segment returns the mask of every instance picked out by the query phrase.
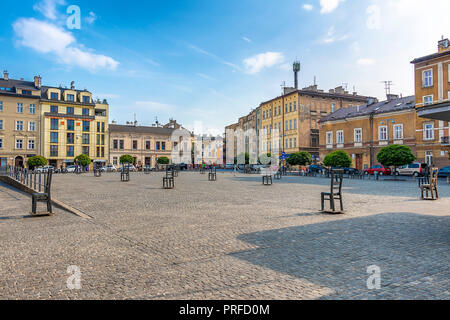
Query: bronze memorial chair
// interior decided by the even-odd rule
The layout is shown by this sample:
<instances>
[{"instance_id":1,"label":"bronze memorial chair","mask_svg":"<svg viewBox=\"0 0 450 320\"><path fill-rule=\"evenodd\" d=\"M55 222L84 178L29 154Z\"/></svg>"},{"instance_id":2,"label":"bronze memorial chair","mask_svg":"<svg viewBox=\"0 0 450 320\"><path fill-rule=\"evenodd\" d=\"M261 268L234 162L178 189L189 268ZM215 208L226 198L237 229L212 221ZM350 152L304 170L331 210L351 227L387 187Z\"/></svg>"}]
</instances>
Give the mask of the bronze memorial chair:
<instances>
[{"instance_id":1,"label":"bronze memorial chair","mask_svg":"<svg viewBox=\"0 0 450 320\"><path fill-rule=\"evenodd\" d=\"M429 183L425 183L420 185L421 191L421 199L424 200L435 200L439 199L438 186L437 187L438 181L439 168L431 168L430 172ZM429 193L431 193L431 197L430 198Z\"/></svg>"},{"instance_id":2,"label":"bronze memorial chair","mask_svg":"<svg viewBox=\"0 0 450 320\"><path fill-rule=\"evenodd\" d=\"M343 206L342 190L343 180L343 174L344 174L343 170L331 170L331 185L330 192L323 192L321 195L321 211L325 211L325 200L330 201L330 209L333 213L337 213L336 208L335 200L339 200L340 204L340 212L342 213L344 209Z\"/></svg>"}]
</instances>

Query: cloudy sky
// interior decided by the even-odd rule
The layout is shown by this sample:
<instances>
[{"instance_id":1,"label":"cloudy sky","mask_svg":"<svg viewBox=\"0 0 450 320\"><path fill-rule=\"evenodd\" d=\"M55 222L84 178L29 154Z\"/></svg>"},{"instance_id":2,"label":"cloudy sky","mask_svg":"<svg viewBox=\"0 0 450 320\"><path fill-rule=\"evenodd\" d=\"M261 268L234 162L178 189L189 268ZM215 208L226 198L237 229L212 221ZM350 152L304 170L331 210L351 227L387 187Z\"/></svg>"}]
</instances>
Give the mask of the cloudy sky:
<instances>
[{"instance_id":1,"label":"cloudy sky","mask_svg":"<svg viewBox=\"0 0 450 320\"><path fill-rule=\"evenodd\" d=\"M40 73L45 85L68 86L73 79L77 88L90 90L96 97L109 99L111 109L110 118L121 123L133 119L135 113L140 124L151 125L157 116L161 123L173 117L190 129L202 122L202 128L217 133L223 132L223 127L233 122L263 101L280 95L283 80L289 85L293 84L292 63L295 59L301 60L300 87L311 85L316 75L318 86L326 90L345 84L350 92L355 88L359 93L384 98L384 80L394 81L393 93L413 94L413 69L410 62L413 58L437 52L437 41L443 36L450 37L450 0L243 0L118 1L52 0L30 1L3 0L1 4L2 18L0 22L0 68L9 70L11 77L30 79ZM70 29L66 21L73 15L72 4L81 9L81 29Z\"/></svg>"}]
</instances>

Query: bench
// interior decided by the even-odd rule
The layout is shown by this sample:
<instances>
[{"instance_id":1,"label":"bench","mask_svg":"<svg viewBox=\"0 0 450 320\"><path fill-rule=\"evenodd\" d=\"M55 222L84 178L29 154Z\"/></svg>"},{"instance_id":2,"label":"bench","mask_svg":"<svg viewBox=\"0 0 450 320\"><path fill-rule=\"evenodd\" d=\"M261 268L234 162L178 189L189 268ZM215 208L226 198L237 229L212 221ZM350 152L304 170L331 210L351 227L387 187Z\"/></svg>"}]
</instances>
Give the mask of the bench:
<instances>
[{"instance_id":1,"label":"bench","mask_svg":"<svg viewBox=\"0 0 450 320\"><path fill-rule=\"evenodd\" d=\"M325 213L325 201L330 201L330 209L332 213L338 213L336 210L336 205L335 201L339 199L340 205L340 213L342 213L344 209L343 204L342 192L343 178L343 174L344 174L343 170L332 170L331 173L331 181L330 192L325 192L321 193L321 211Z\"/></svg>"},{"instance_id":2,"label":"bench","mask_svg":"<svg viewBox=\"0 0 450 320\"><path fill-rule=\"evenodd\" d=\"M46 175L45 183L44 188L44 192L42 193L33 193L32 196L32 216L51 215L53 214L52 208L51 191L51 186L53 170L49 169ZM40 202L46 202L47 208L47 212L45 213L37 213L37 203Z\"/></svg>"},{"instance_id":3,"label":"bench","mask_svg":"<svg viewBox=\"0 0 450 320\"><path fill-rule=\"evenodd\" d=\"M437 187L438 181L439 168L431 168L429 177L419 179L419 186L421 190L421 199L424 200L435 200L439 199L438 186ZM431 196L430 198L430 194L431 192Z\"/></svg>"},{"instance_id":4,"label":"bench","mask_svg":"<svg viewBox=\"0 0 450 320\"><path fill-rule=\"evenodd\" d=\"M166 177L163 177L163 188L166 189L173 189L174 187L174 178L173 171L171 170L167 170L166 173Z\"/></svg>"}]
</instances>

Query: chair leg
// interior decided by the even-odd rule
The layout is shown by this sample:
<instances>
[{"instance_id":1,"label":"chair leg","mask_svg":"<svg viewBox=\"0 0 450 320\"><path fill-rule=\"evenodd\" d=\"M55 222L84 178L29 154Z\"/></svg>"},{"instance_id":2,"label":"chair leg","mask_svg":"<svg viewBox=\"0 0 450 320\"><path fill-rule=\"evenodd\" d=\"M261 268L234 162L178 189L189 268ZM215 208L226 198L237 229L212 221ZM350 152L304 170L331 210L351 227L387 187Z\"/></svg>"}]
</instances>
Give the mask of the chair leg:
<instances>
[{"instance_id":1,"label":"chair leg","mask_svg":"<svg viewBox=\"0 0 450 320\"><path fill-rule=\"evenodd\" d=\"M439 199L439 195L437 186L435 187L436 199Z\"/></svg>"},{"instance_id":2,"label":"chair leg","mask_svg":"<svg viewBox=\"0 0 450 320\"><path fill-rule=\"evenodd\" d=\"M35 214L36 214L37 208L36 198L34 196L32 199L32 213Z\"/></svg>"},{"instance_id":3,"label":"chair leg","mask_svg":"<svg viewBox=\"0 0 450 320\"><path fill-rule=\"evenodd\" d=\"M340 194L340 205L341 211L344 211L343 204L342 194L341 196Z\"/></svg>"},{"instance_id":4,"label":"chair leg","mask_svg":"<svg viewBox=\"0 0 450 320\"><path fill-rule=\"evenodd\" d=\"M47 200L47 212L50 214L54 213L52 211L52 205L51 200L49 197Z\"/></svg>"},{"instance_id":5,"label":"chair leg","mask_svg":"<svg viewBox=\"0 0 450 320\"><path fill-rule=\"evenodd\" d=\"M324 211L324 203L325 199L324 198L324 194L321 194L321 211Z\"/></svg>"},{"instance_id":6,"label":"chair leg","mask_svg":"<svg viewBox=\"0 0 450 320\"><path fill-rule=\"evenodd\" d=\"M331 196L330 201L331 210L334 212L335 212L335 203L334 198L335 197Z\"/></svg>"}]
</instances>

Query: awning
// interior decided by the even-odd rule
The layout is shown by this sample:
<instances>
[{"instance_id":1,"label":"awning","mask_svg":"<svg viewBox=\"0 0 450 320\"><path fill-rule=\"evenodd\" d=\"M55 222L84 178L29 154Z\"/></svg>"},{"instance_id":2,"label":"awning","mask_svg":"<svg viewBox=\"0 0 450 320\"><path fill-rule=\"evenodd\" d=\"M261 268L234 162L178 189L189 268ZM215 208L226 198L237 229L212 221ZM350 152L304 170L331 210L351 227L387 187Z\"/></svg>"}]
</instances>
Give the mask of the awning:
<instances>
[{"instance_id":1,"label":"awning","mask_svg":"<svg viewBox=\"0 0 450 320\"><path fill-rule=\"evenodd\" d=\"M424 118L443 121L450 122L450 101L445 102L427 106L417 108L417 113L419 117Z\"/></svg>"}]
</instances>

